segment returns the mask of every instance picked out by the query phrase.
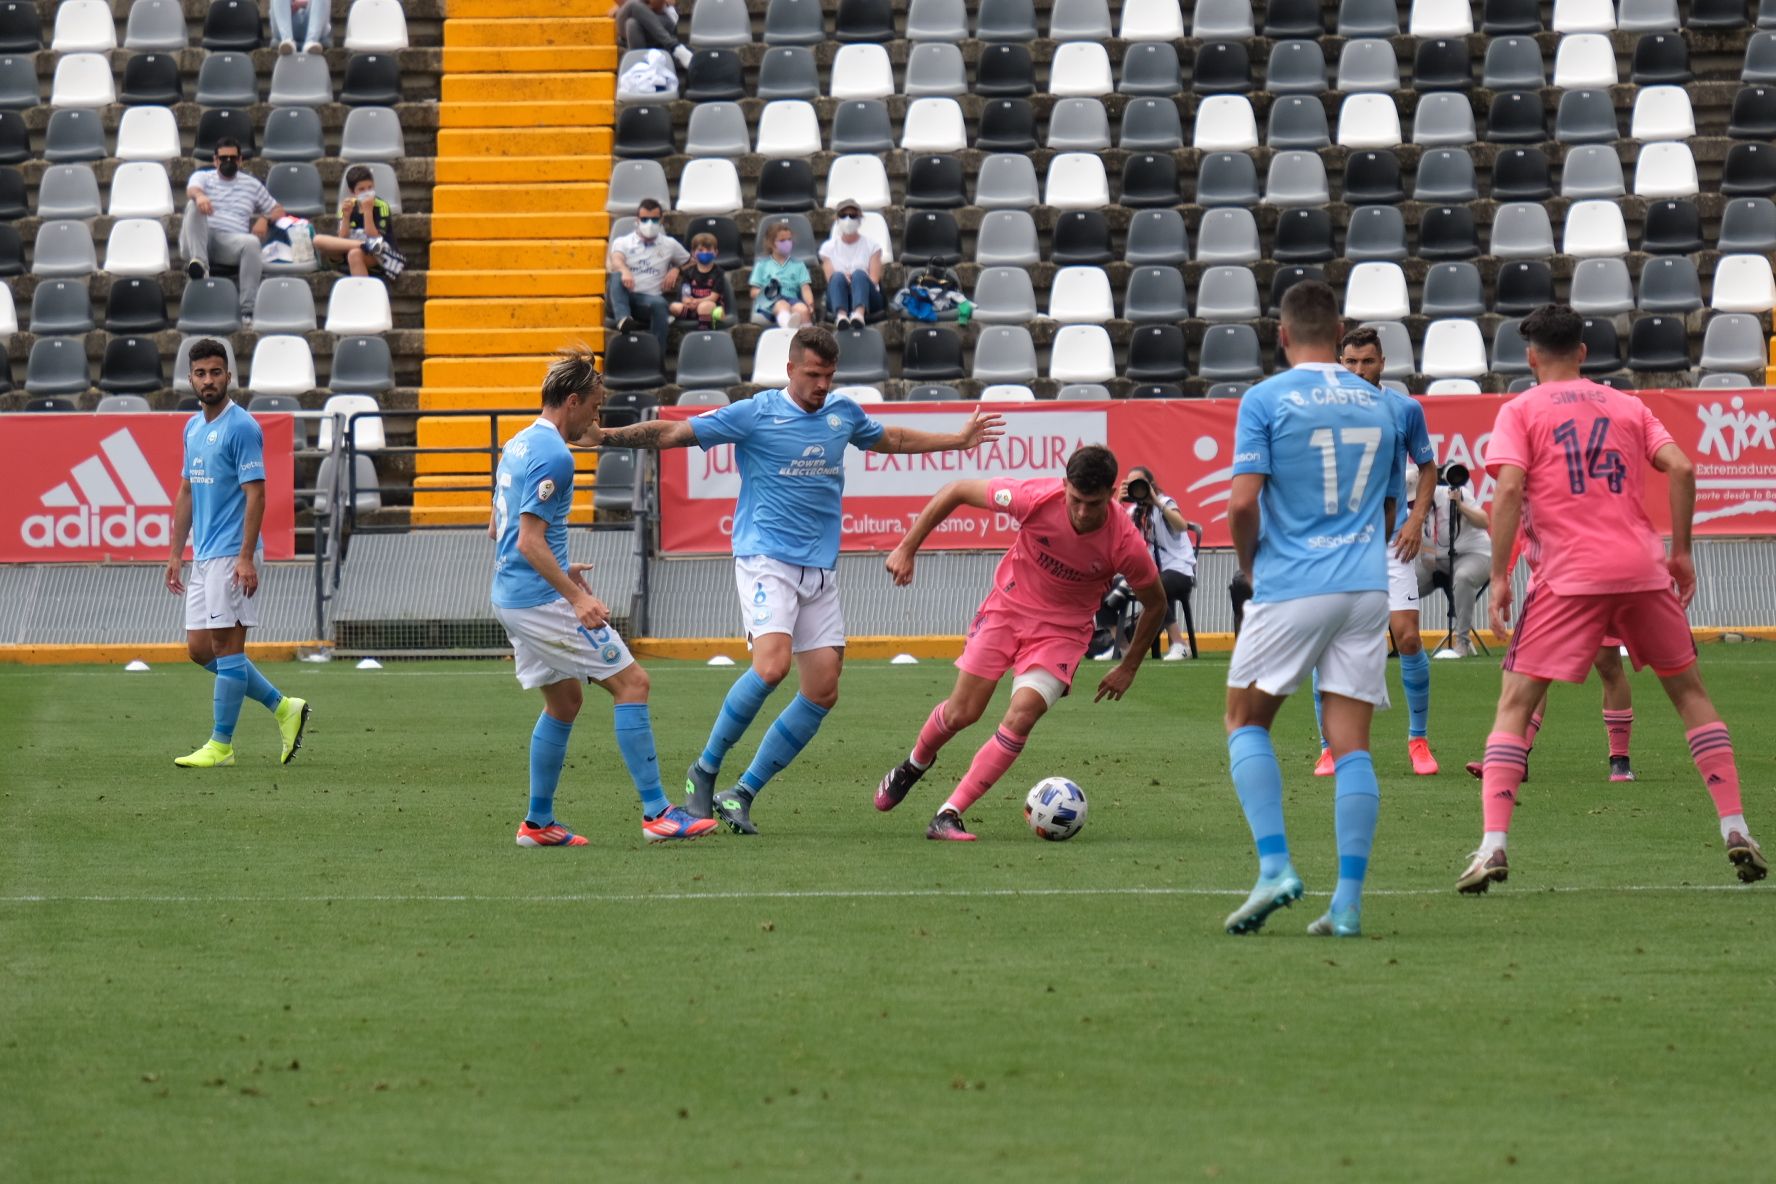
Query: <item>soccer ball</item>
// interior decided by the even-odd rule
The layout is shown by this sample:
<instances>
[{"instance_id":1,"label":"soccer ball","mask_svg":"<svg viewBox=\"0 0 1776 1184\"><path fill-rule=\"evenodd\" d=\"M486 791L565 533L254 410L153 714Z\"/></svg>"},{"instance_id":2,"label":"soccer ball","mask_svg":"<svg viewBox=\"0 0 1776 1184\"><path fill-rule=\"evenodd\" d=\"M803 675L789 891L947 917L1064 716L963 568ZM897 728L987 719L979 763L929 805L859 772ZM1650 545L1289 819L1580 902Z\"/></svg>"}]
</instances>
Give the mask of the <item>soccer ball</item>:
<instances>
[{"instance_id":1,"label":"soccer ball","mask_svg":"<svg viewBox=\"0 0 1776 1184\"><path fill-rule=\"evenodd\" d=\"M1045 840L1060 841L1070 839L1082 829L1086 821L1088 805L1085 795L1078 785L1065 777L1047 777L1033 787L1027 796L1024 811L1026 820L1034 833Z\"/></svg>"}]
</instances>

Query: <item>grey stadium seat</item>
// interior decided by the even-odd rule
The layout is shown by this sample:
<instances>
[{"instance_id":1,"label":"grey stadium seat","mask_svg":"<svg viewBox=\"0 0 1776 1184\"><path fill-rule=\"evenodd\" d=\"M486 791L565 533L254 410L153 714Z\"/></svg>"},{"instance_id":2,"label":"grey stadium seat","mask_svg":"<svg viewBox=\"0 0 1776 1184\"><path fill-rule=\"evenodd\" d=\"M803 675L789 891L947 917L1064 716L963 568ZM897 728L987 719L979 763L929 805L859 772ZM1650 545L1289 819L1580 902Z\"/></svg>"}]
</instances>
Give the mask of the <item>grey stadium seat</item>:
<instances>
[{"instance_id":1,"label":"grey stadium seat","mask_svg":"<svg viewBox=\"0 0 1776 1184\"><path fill-rule=\"evenodd\" d=\"M1204 156L1198 166L1196 202L1205 207L1228 206L1251 207L1260 201L1256 164L1252 156L1242 152L1220 152Z\"/></svg>"},{"instance_id":2,"label":"grey stadium seat","mask_svg":"<svg viewBox=\"0 0 1776 1184\"><path fill-rule=\"evenodd\" d=\"M1189 236L1181 212L1175 209L1148 209L1134 212L1130 218L1126 235L1124 261L1132 265L1163 264L1181 266L1189 260Z\"/></svg>"},{"instance_id":3,"label":"grey stadium seat","mask_svg":"<svg viewBox=\"0 0 1776 1184\"><path fill-rule=\"evenodd\" d=\"M1183 128L1176 104L1170 100L1151 97L1131 98L1124 107L1117 142L1121 149L1142 152L1172 151L1183 146L1184 140Z\"/></svg>"},{"instance_id":4,"label":"grey stadium seat","mask_svg":"<svg viewBox=\"0 0 1776 1184\"><path fill-rule=\"evenodd\" d=\"M906 61L903 93L910 97L938 96L955 97L969 93L969 78L959 45L947 43L928 42L913 45Z\"/></svg>"},{"instance_id":5,"label":"grey stadium seat","mask_svg":"<svg viewBox=\"0 0 1776 1184\"><path fill-rule=\"evenodd\" d=\"M992 266L982 269L977 280L973 300L975 307L973 321L985 324L1026 324L1037 316L1038 308L1029 271L1026 267Z\"/></svg>"},{"instance_id":6,"label":"grey stadium seat","mask_svg":"<svg viewBox=\"0 0 1776 1184\"><path fill-rule=\"evenodd\" d=\"M981 161L977 178L974 204L988 210L1008 209L1029 210L1040 203L1040 190L1033 162L1026 155L1002 153L987 156Z\"/></svg>"},{"instance_id":7,"label":"grey stadium seat","mask_svg":"<svg viewBox=\"0 0 1776 1184\"><path fill-rule=\"evenodd\" d=\"M1282 95L1272 103L1269 114L1266 142L1273 149L1315 149L1330 145L1330 130L1325 107L1318 97L1301 95Z\"/></svg>"},{"instance_id":8,"label":"grey stadium seat","mask_svg":"<svg viewBox=\"0 0 1776 1184\"><path fill-rule=\"evenodd\" d=\"M798 99L811 101L821 95L818 70L812 50L804 46L772 46L761 56L755 96L761 100Z\"/></svg>"},{"instance_id":9,"label":"grey stadium seat","mask_svg":"<svg viewBox=\"0 0 1776 1184\"><path fill-rule=\"evenodd\" d=\"M254 309L254 327L256 332L263 334L289 333L299 334L313 331L318 327L313 292L306 281L291 277L270 277L261 280Z\"/></svg>"},{"instance_id":10,"label":"grey stadium seat","mask_svg":"<svg viewBox=\"0 0 1776 1184\"><path fill-rule=\"evenodd\" d=\"M95 246L89 225L82 220L47 220L40 224L34 246L32 269L33 274L45 276L79 276L91 274L97 270Z\"/></svg>"},{"instance_id":11,"label":"grey stadium seat","mask_svg":"<svg viewBox=\"0 0 1776 1184\"><path fill-rule=\"evenodd\" d=\"M1763 372L1767 361L1768 341L1759 318L1749 313L1716 314L1707 324L1704 335L1700 365L1704 371Z\"/></svg>"},{"instance_id":12,"label":"grey stadium seat","mask_svg":"<svg viewBox=\"0 0 1776 1184\"><path fill-rule=\"evenodd\" d=\"M303 106L276 108L268 114L259 155L270 161L292 161L313 162L326 155L320 116L314 108Z\"/></svg>"},{"instance_id":13,"label":"grey stadium seat","mask_svg":"<svg viewBox=\"0 0 1776 1184\"><path fill-rule=\"evenodd\" d=\"M1380 339L1385 361L1382 377L1402 379L1410 376L1415 369L1413 344L1409 333L1404 324L1396 321L1366 322L1361 327L1375 329Z\"/></svg>"},{"instance_id":14,"label":"grey stadium seat","mask_svg":"<svg viewBox=\"0 0 1776 1184\"><path fill-rule=\"evenodd\" d=\"M200 106L233 108L250 107L259 101L258 79L251 56L244 53L222 52L207 54L199 69L194 99Z\"/></svg>"},{"instance_id":15,"label":"grey stadium seat","mask_svg":"<svg viewBox=\"0 0 1776 1184\"><path fill-rule=\"evenodd\" d=\"M177 328L184 334L230 334L240 329L239 295L235 280L211 276L204 279L191 281L184 286Z\"/></svg>"},{"instance_id":16,"label":"grey stadium seat","mask_svg":"<svg viewBox=\"0 0 1776 1184\"><path fill-rule=\"evenodd\" d=\"M44 137L44 158L52 163L97 161L109 155L100 112L93 110L64 108L52 111Z\"/></svg>"},{"instance_id":17,"label":"grey stadium seat","mask_svg":"<svg viewBox=\"0 0 1776 1184\"><path fill-rule=\"evenodd\" d=\"M979 41L1025 43L1035 39L1039 36L1033 0L980 0L976 12L975 36Z\"/></svg>"},{"instance_id":18,"label":"grey stadium seat","mask_svg":"<svg viewBox=\"0 0 1776 1184\"><path fill-rule=\"evenodd\" d=\"M982 330L975 343L972 378L985 383L1013 383L1033 381L1037 376L1037 362L1035 348L1028 329L1021 326L993 325Z\"/></svg>"},{"instance_id":19,"label":"grey stadium seat","mask_svg":"<svg viewBox=\"0 0 1776 1184\"><path fill-rule=\"evenodd\" d=\"M1685 313L1702 309L1704 302L1695 262L1687 256L1657 256L1647 260L1641 271L1637 307L1643 311Z\"/></svg>"},{"instance_id":20,"label":"grey stadium seat","mask_svg":"<svg viewBox=\"0 0 1776 1184\"><path fill-rule=\"evenodd\" d=\"M1494 214L1489 254L1502 258L1546 259L1555 253L1552 228L1547 208L1537 203L1515 202L1501 205Z\"/></svg>"},{"instance_id":21,"label":"grey stadium seat","mask_svg":"<svg viewBox=\"0 0 1776 1184\"><path fill-rule=\"evenodd\" d=\"M272 71L268 101L273 107L302 106L320 106L334 101L331 74L325 56L318 54L295 53L279 57Z\"/></svg>"},{"instance_id":22,"label":"grey stadium seat","mask_svg":"<svg viewBox=\"0 0 1776 1184\"><path fill-rule=\"evenodd\" d=\"M1050 10L1047 37L1058 42L1077 41L1089 41L1102 42L1114 36L1107 0L1055 0Z\"/></svg>"},{"instance_id":23,"label":"grey stadium seat","mask_svg":"<svg viewBox=\"0 0 1776 1184\"><path fill-rule=\"evenodd\" d=\"M1272 94L1320 94L1327 90L1327 69L1324 55L1316 41L1291 39L1276 41L1272 48L1266 70L1266 87Z\"/></svg>"},{"instance_id":24,"label":"grey stadium seat","mask_svg":"<svg viewBox=\"0 0 1776 1184\"><path fill-rule=\"evenodd\" d=\"M1573 199L1621 197L1627 192L1621 161L1613 144L1581 144L1568 150L1562 169L1561 196Z\"/></svg>"},{"instance_id":25,"label":"grey stadium seat","mask_svg":"<svg viewBox=\"0 0 1776 1184\"><path fill-rule=\"evenodd\" d=\"M1264 200L1266 204L1280 206L1318 206L1330 201L1330 187L1324 162L1316 152L1304 150L1279 151L1272 157L1267 174Z\"/></svg>"},{"instance_id":26,"label":"grey stadium seat","mask_svg":"<svg viewBox=\"0 0 1776 1184\"><path fill-rule=\"evenodd\" d=\"M1131 271L1126 290L1123 318L1136 323L1183 321L1190 315L1184 277L1177 266L1163 265L1138 266Z\"/></svg>"},{"instance_id":27,"label":"grey stadium seat","mask_svg":"<svg viewBox=\"0 0 1776 1184\"><path fill-rule=\"evenodd\" d=\"M1215 266L1204 270L1199 279L1195 314L1198 319L1217 322L1254 320L1262 316L1258 286L1252 271L1244 266Z\"/></svg>"},{"instance_id":28,"label":"grey stadium seat","mask_svg":"<svg viewBox=\"0 0 1776 1184\"><path fill-rule=\"evenodd\" d=\"M29 56L0 56L0 108L15 109L24 109L36 106L43 102L42 91L34 59Z\"/></svg>"},{"instance_id":29,"label":"grey stadium seat","mask_svg":"<svg viewBox=\"0 0 1776 1184\"><path fill-rule=\"evenodd\" d=\"M736 102L703 102L695 105L690 112L683 148L684 154L696 158L736 158L751 152L751 138L744 112ZM847 102L841 105L840 110L861 104ZM835 138L838 119L835 115ZM886 121L885 107L882 118Z\"/></svg>"},{"instance_id":30,"label":"grey stadium seat","mask_svg":"<svg viewBox=\"0 0 1776 1184\"><path fill-rule=\"evenodd\" d=\"M1046 147L1056 151L1098 151L1109 148L1111 144L1108 115L1102 102L1095 98L1070 97L1056 100L1051 110Z\"/></svg>"},{"instance_id":31,"label":"grey stadium seat","mask_svg":"<svg viewBox=\"0 0 1776 1184\"><path fill-rule=\"evenodd\" d=\"M91 331L96 327L88 284L84 278L51 279L39 283L33 294L28 331L37 336L78 335Z\"/></svg>"},{"instance_id":32,"label":"grey stadium seat","mask_svg":"<svg viewBox=\"0 0 1776 1184\"><path fill-rule=\"evenodd\" d=\"M896 142L887 106L882 100L848 100L836 105L832 119L830 150L839 154L877 154L892 151ZM696 155L711 155L711 153L692 153L687 141L686 153ZM701 106L691 114L694 121Z\"/></svg>"},{"instance_id":33,"label":"grey stadium seat","mask_svg":"<svg viewBox=\"0 0 1776 1184\"><path fill-rule=\"evenodd\" d=\"M731 334L717 331L695 331L686 334L679 348L675 380L679 385L689 387L726 387L739 384L741 380L738 354Z\"/></svg>"},{"instance_id":34,"label":"grey stadium seat","mask_svg":"<svg viewBox=\"0 0 1776 1184\"><path fill-rule=\"evenodd\" d=\"M1425 277L1420 313L1432 319L1482 316L1486 311L1484 282L1478 268L1471 262L1451 261L1436 263L1428 269Z\"/></svg>"},{"instance_id":35,"label":"grey stadium seat","mask_svg":"<svg viewBox=\"0 0 1776 1184\"><path fill-rule=\"evenodd\" d=\"M1499 91L1535 90L1547 85L1547 72L1539 45L1531 36L1506 36L1489 39L1482 69L1482 86L1488 90Z\"/></svg>"},{"instance_id":36,"label":"grey stadium seat","mask_svg":"<svg viewBox=\"0 0 1776 1184\"><path fill-rule=\"evenodd\" d=\"M975 262L983 266L1029 266L1042 262L1035 222L1027 209L996 209L988 212L983 218L976 236Z\"/></svg>"},{"instance_id":37,"label":"grey stadium seat","mask_svg":"<svg viewBox=\"0 0 1776 1184\"><path fill-rule=\"evenodd\" d=\"M1618 258L1588 258L1577 261L1572 276L1568 303L1576 311L1589 316L1611 316L1632 311L1635 307L1634 289L1625 260Z\"/></svg>"},{"instance_id":38,"label":"grey stadium seat","mask_svg":"<svg viewBox=\"0 0 1776 1184\"><path fill-rule=\"evenodd\" d=\"M1212 381L1254 380L1263 376L1264 369L1260 345L1255 329L1250 324L1218 324L1209 327L1203 340L1197 372L1200 377Z\"/></svg>"},{"instance_id":39,"label":"grey stadium seat","mask_svg":"<svg viewBox=\"0 0 1776 1184\"><path fill-rule=\"evenodd\" d=\"M1140 42L1126 47L1117 86L1119 92L1128 95L1166 98L1179 94L1183 90L1181 64L1176 48L1168 42Z\"/></svg>"},{"instance_id":40,"label":"grey stadium seat","mask_svg":"<svg viewBox=\"0 0 1776 1184\"><path fill-rule=\"evenodd\" d=\"M1398 207L1382 205L1372 205L1353 208L1347 229L1345 257L1353 260L1372 261L1400 261L1408 257L1404 219Z\"/></svg>"},{"instance_id":41,"label":"grey stadium seat","mask_svg":"<svg viewBox=\"0 0 1776 1184\"><path fill-rule=\"evenodd\" d=\"M812 46L824 42L827 38L820 0L770 0L765 12L763 39L767 46Z\"/></svg>"},{"instance_id":42,"label":"grey stadium seat","mask_svg":"<svg viewBox=\"0 0 1776 1184\"><path fill-rule=\"evenodd\" d=\"M329 212L326 202L319 171L312 162L280 162L269 167L265 181L268 191L289 213L310 219ZM391 209L398 208L391 199Z\"/></svg>"},{"instance_id":43,"label":"grey stadium seat","mask_svg":"<svg viewBox=\"0 0 1776 1184\"><path fill-rule=\"evenodd\" d=\"M1263 256L1256 221L1249 209L1225 207L1206 211L1198 228L1197 247L1197 261L1208 264L1254 263Z\"/></svg>"},{"instance_id":44,"label":"grey stadium seat","mask_svg":"<svg viewBox=\"0 0 1776 1184\"><path fill-rule=\"evenodd\" d=\"M835 383L842 385L876 383L886 381L889 376L886 344L881 332L872 325L861 328L846 329L835 334L839 344L839 356L834 375Z\"/></svg>"},{"instance_id":45,"label":"grey stadium seat","mask_svg":"<svg viewBox=\"0 0 1776 1184\"><path fill-rule=\"evenodd\" d=\"M394 108L366 107L351 108L342 130L339 155L348 162L379 161L396 161L406 156L406 146L398 115Z\"/></svg>"},{"instance_id":46,"label":"grey stadium seat","mask_svg":"<svg viewBox=\"0 0 1776 1184\"><path fill-rule=\"evenodd\" d=\"M907 12L904 39L913 42L944 42L956 44L970 37L967 8L963 0L911 0Z\"/></svg>"},{"instance_id":47,"label":"grey stadium seat","mask_svg":"<svg viewBox=\"0 0 1776 1184\"><path fill-rule=\"evenodd\" d=\"M42 395L76 395L85 393L91 385L84 341L76 337L38 338L32 345L28 359L25 388L28 393Z\"/></svg>"},{"instance_id":48,"label":"grey stadium seat","mask_svg":"<svg viewBox=\"0 0 1776 1184\"><path fill-rule=\"evenodd\" d=\"M378 394L393 390L395 383L392 358L387 338L381 336L356 335L339 338L334 350L328 385L335 392Z\"/></svg>"},{"instance_id":49,"label":"grey stadium seat","mask_svg":"<svg viewBox=\"0 0 1776 1184\"><path fill-rule=\"evenodd\" d=\"M1420 158L1413 191L1413 200L1431 203L1461 203L1477 199L1479 194L1473 157L1465 149L1437 148L1424 153Z\"/></svg>"},{"instance_id":50,"label":"grey stadium seat","mask_svg":"<svg viewBox=\"0 0 1776 1184\"><path fill-rule=\"evenodd\" d=\"M39 184L37 214L44 219L80 219L96 217L101 214L100 193L96 175L90 164L55 164L45 170Z\"/></svg>"},{"instance_id":51,"label":"grey stadium seat","mask_svg":"<svg viewBox=\"0 0 1776 1184\"><path fill-rule=\"evenodd\" d=\"M1724 254L1747 253L1765 253L1776 250L1776 205L1769 197L1734 197L1722 208L1719 236L1714 248Z\"/></svg>"}]
</instances>

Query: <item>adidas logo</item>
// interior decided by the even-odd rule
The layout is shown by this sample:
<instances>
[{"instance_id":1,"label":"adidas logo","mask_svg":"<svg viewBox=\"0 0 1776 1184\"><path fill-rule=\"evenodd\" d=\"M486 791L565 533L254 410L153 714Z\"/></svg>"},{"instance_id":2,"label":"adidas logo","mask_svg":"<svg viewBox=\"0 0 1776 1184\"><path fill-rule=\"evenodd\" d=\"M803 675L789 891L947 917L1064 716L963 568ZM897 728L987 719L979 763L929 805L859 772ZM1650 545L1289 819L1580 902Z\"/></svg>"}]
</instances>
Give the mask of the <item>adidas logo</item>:
<instances>
[{"instance_id":1,"label":"adidas logo","mask_svg":"<svg viewBox=\"0 0 1776 1184\"><path fill-rule=\"evenodd\" d=\"M169 545L172 524L171 499L128 429L122 429L101 440L101 452L70 469L70 480L59 483L41 496L41 503L49 512L26 517L20 527L24 543L32 548L148 547Z\"/></svg>"},{"instance_id":2,"label":"adidas logo","mask_svg":"<svg viewBox=\"0 0 1776 1184\"><path fill-rule=\"evenodd\" d=\"M1705 784L1711 786L1724 783L1725 779L1720 774L1710 774Z\"/></svg>"}]
</instances>

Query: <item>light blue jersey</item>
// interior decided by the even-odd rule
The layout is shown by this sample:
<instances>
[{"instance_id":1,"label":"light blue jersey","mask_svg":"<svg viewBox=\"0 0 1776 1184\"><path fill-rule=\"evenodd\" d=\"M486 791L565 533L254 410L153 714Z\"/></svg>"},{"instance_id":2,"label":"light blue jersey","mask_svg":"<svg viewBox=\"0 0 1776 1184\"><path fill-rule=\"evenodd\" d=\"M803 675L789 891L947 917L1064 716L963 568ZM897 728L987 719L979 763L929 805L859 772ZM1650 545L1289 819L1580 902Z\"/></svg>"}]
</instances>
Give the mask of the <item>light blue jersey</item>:
<instances>
[{"instance_id":1,"label":"light blue jersey","mask_svg":"<svg viewBox=\"0 0 1776 1184\"><path fill-rule=\"evenodd\" d=\"M545 523L547 543L564 572L568 566L567 523L572 503L575 468L573 454L554 425L541 418L512 438L503 449L497 473L494 497L496 541L496 560L490 600L497 607L514 609L535 607L561 599L561 594L537 573L517 549L522 514L534 515Z\"/></svg>"},{"instance_id":2,"label":"light blue jersey","mask_svg":"<svg viewBox=\"0 0 1776 1184\"><path fill-rule=\"evenodd\" d=\"M1383 392L1393 406L1404 457L1401 488L1392 495L1397 499L1400 509L1396 512L1403 517L1407 503L1404 483L1407 472L1435 458L1428 432L1428 426L1423 407L1414 399L1390 388L1383 388Z\"/></svg>"},{"instance_id":3,"label":"light blue jersey","mask_svg":"<svg viewBox=\"0 0 1776 1184\"><path fill-rule=\"evenodd\" d=\"M214 421L206 421L201 411L191 417L184 430L183 478L190 483L192 492L192 542L195 561L239 555L243 537L246 502L244 483L265 481L262 428L245 409L230 400Z\"/></svg>"},{"instance_id":4,"label":"light blue jersey","mask_svg":"<svg viewBox=\"0 0 1776 1184\"><path fill-rule=\"evenodd\" d=\"M763 556L789 564L826 569L835 567L840 543L845 448L850 444L867 450L879 440L886 428L850 399L829 397L819 411L807 412L784 391L772 389L690 420L698 445L704 449L733 442L741 486L736 512L732 548L735 556Z\"/></svg>"},{"instance_id":5,"label":"light blue jersey","mask_svg":"<svg viewBox=\"0 0 1776 1184\"><path fill-rule=\"evenodd\" d=\"M1402 445L1396 410L1381 392L1338 364L1302 364L1254 385L1241 399L1236 436L1233 474L1263 474L1267 478L1260 498L1261 524L1253 575L1255 604L1340 592L1385 590L1387 585L1384 501L1399 496L1403 484Z\"/></svg>"}]
</instances>

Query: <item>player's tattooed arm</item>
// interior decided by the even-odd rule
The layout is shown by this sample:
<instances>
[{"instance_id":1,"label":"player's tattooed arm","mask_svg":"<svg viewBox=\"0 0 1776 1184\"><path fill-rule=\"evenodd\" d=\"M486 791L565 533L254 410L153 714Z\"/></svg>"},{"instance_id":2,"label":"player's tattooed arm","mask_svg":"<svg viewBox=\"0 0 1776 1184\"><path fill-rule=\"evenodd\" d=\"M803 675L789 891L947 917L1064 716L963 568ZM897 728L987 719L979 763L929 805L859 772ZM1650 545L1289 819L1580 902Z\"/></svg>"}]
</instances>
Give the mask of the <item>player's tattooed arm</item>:
<instances>
[{"instance_id":1,"label":"player's tattooed arm","mask_svg":"<svg viewBox=\"0 0 1776 1184\"><path fill-rule=\"evenodd\" d=\"M624 427L606 429L592 428L574 444L583 447L603 446L659 450L695 446L697 441L693 428L688 420L664 420L656 419Z\"/></svg>"}]
</instances>

